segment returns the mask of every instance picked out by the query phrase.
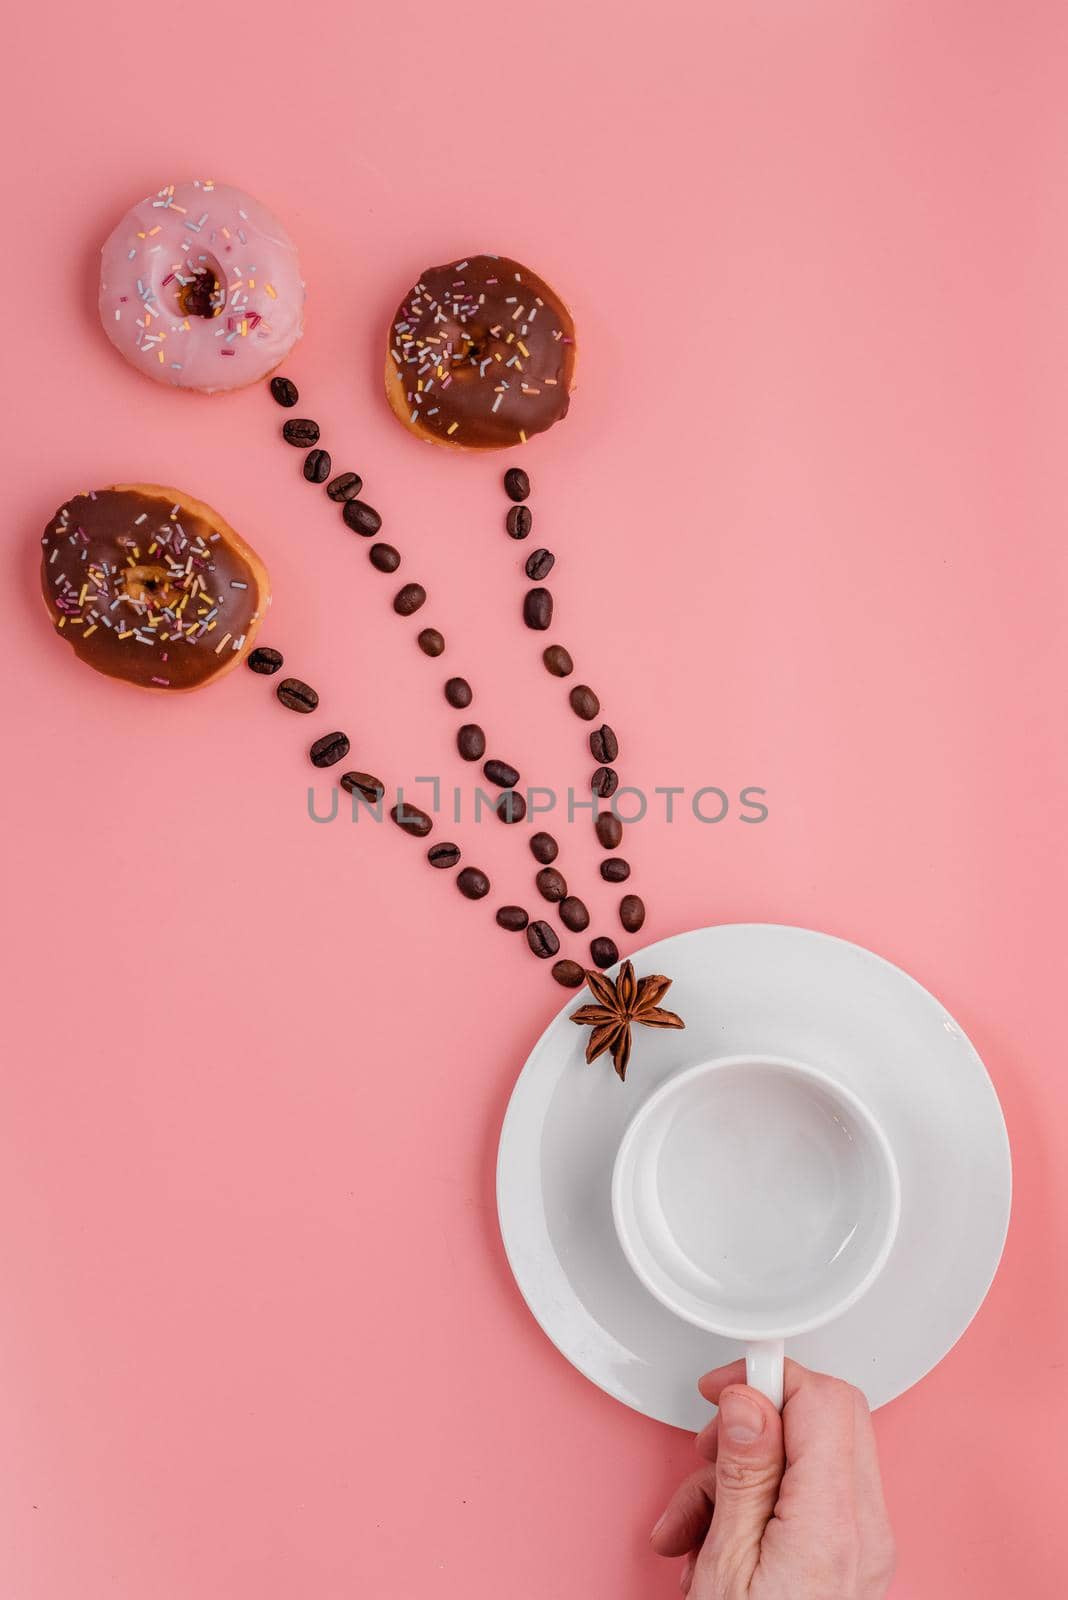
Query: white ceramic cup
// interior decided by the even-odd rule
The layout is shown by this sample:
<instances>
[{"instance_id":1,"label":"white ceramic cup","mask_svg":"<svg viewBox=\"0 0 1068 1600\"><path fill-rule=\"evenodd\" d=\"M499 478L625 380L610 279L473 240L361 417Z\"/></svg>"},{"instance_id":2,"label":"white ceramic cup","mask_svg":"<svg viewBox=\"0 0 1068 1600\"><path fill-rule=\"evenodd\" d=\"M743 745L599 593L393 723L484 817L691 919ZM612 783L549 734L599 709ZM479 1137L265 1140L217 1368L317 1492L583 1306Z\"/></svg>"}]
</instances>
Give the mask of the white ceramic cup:
<instances>
[{"instance_id":1,"label":"white ceramic cup","mask_svg":"<svg viewBox=\"0 0 1068 1600\"><path fill-rule=\"evenodd\" d=\"M779 1057L733 1056L708 1061L671 1077L644 1102L625 1131L614 1166L611 1203L619 1240L633 1270L648 1290L679 1317L746 1347L747 1382L782 1407L784 1340L828 1323L860 1298L886 1264L900 1216L900 1184L894 1155L879 1122L854 1094L817 1069Z\"/></svg>"}]
</instances>

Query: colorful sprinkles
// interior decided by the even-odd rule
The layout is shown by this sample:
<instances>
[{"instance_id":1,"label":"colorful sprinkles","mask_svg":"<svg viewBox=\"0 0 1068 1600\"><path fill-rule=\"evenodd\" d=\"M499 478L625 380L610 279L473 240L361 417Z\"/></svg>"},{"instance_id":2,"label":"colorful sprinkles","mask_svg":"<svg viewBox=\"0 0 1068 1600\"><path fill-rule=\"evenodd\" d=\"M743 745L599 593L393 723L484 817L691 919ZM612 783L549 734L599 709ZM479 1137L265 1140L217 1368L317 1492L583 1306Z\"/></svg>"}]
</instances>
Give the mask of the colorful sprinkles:
<instances>
[{"instance_id":1,"label":"colorful sprinkles","mask_svg":"<svg viewBox=\"0 0 1068 1600\"><path fill-rule=\"evenodd\" d=\"M391 333L386 385L394 411L417 434L477 449L511 446L549 428L567 413L575 353L574 329L569 312L557 295L530 270L507 258L482 255L426 271L398 309Z\"/></svg>"},{"instance_id":2,"label":"colorful sprinkles","mask_svg":"<svg viewBox=\"0 0 1068 1600\"><path fill-rule=\"evenodd\" d=\"M170 184L132 210L104 244L99 309L106 333L123 354L151 376L182 386L208 390L256 381L279 363L301 333L304 292L295 250L279 223L241 191L205 179L179 185ZM225 372L221 359L246 356L240 371Z\"/></svg>"},{"instance_id":3,"label":"colorful sprinkles","mask_svg":"<svg viewBox=\"0 0 1068 1600\"><path fill-rule=\"evenodd\" d=\"M204 655L240 654L256 629L267 600L265 574L250 551L248 557L197 511L147 487L103 490L74 497L58 511L43 535L42 586L56 628L67 635L80 658L109 675L160 688L190 688L219 672L219 662ZM99 629L100 635L91 647L84 648Z\"/></svg>"}]
</instances>

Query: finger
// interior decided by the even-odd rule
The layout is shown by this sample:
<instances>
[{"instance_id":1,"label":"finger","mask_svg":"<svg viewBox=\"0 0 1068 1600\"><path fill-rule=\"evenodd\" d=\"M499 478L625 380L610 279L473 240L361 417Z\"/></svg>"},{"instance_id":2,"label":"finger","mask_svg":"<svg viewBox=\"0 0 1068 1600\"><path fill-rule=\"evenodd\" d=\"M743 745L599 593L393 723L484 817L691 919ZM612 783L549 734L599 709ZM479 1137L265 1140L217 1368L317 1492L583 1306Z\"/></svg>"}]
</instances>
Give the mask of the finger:
<instances>
[{"instance_id":1,"label":"finger","mask_svg":"<svg viewBox=\"0 0 1068 1600\"><path fill-rule=\"evenodd\" d=\"M884 1594L893 1569L894 1547L889 1525L881 1516L881 1488L876 1499L869 1492L878 1474L867 1402L853 1386L825 1375L809 1373L785 1406L783 1416L788 1464L776 1513L782 1525L791 1525L808 1552L808 1559L823 1571L834 1593L839 1583L831 1575L849 1572L863 1593Z\"/></svg>"},{"instance_id":2,"label":"finger","mask_svg":"<svg viewBox=\"0 0 1068 1600\"><path fill-rule=\"evenodd\" d=\"M863 1553L863 1572L873 1593L881 1593L888 1586L896 1564L896 1550L893 1532L885 1501L877 1453L875 1433L867 1400L857 1389L854 1393L854 1467L856 1478L856 1508L860 1546Z\"/></svg>"},{"instance_id":3,"label":"finger","mask_svg":"<svg viewBox=\"0 0 1068 1600\"><path fill-rule=\"evenodd\" d=\"M787 1358L784 1364L784 1398L783 1421L787 1460L792 1463L804 1456L818 1469L825 1465L832 1472L835 1489L843 1492L847 1483L852 1484L854 1453L851 1424L855 1397L859 1392L840 1380L815 1372ZM745 1364L742 1360L714 1370L699 1379L699 1390L715 1404L727 1386L744 1382Z\"/></svg>"},{"instance_id":4,"label":"finger","mask_svg":"<svg viewBox=\"0 0 1068 1600\"><path fill-rule=\"evenodd\" d=\"M698 1547L707 1534L712 1518L715 1472L706 1467L691 1475L677 1490L650 1535L650 1541L654 1549L663 1556L679 1556Z\"/></svg>"},{"instance_id":5,"label":"finger","mask_svg":"<svg viewBox=\"0 0 1068 1600\"><path fill-rule=\"evenodd\" d=\"M684 1563L680 1576L680 1590L685 1597L689 1595L693 1582L697 1559L696 1554L690 1553Z\"/></svg>"},{"instance_id":6,"label":"finger","mask_svg":"<svg viewBox=\"0 0 1068 1600\"><path fill-rule=\"evenodd\" d=\"M876 1521L888 1521L877 1451L876 1439L870 1411L866 1398L860 1390L854 1390L854 1463L857 1485L858 1511Z\"/></svg>"},{"instance_id":7,"label":"finger","mask_svg":"<svg viewBox=\"0 0 1068 1600\"><path fill-rule=\"evenodd\" d=\"M800 1469L797 1482L830 1497L853 1497L855 1486L855 1412L857 1391L841 1380L804 1370L802 1379L794 1385L784 1404L783 1421L787 1461Z\"/></svg>"},{"instance_id":8,"label":"finger","mask_svg":"<svg viewBox=\"0 0 1068 1600\"><path fill-rule=\"evenodd\" d=\"M742 1359L708 1372L699 1379L698 1388L703 1397L716 1404L722 1390L730 1385L746 1383L746 1362ZM801 1386L807 1378L819 1376L791 1359L785 1359L784 1364L784 1400L790 1398Z\"/></svg>"},{"instance_id":9,"label":"finger","mask_svg":"<svg viewBox=\"0 0 1068 1600\"><path fill-rule=\"evenodd\" d=\"M715 1463L718 1445L719 1419L717 1414L695 1438L695 1448L700 1455L710 1462Z\"/></svg>"},{"instance_id":10,"label":"finger","mask_svg":"<svg viewBox=\"0 0 1068 1600\"><path fill-rule=\"evenodd\" d=\"M746 1380L746 1362L742 1359L708 1372L698 1380L698 1387L701 1394L714 1404L718 1404L719 1393L730 1384L744 1384Z\"/></svg>"},{"instance_id":11,"label":"finger","mask_svg":"<svg viewBox=\"0 0 1068 1600\"><path fill-rule=\"evenodd\" d=\"M762 1537L776 1506L785 1463L782 1421L778 1412L765 1395L742 1384L721 1389L716 1477L715 1511L707 1549L713 1569L728 1575L744 1594L759 1560Z\"/></svg>"}]
</instances>

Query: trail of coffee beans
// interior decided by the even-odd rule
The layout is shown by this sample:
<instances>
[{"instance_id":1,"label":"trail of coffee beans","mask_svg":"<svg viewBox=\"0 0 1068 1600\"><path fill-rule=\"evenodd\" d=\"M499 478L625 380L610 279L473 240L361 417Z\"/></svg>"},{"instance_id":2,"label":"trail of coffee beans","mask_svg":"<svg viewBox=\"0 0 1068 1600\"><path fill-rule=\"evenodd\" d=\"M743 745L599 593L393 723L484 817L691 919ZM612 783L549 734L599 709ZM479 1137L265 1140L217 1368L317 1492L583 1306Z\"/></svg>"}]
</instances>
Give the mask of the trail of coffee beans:
<instances>
[{"instance_id":1,"label":"trail of coffee beans","mask_svg":"<svg viewBox=\"0 0 1068 1600\"><path fill-rule=\"evenodd\" d=\"M537 548L528 558L524 566L526 577L537 586L527 590L523 600L523 619L530 630L548 631L555 611L552 593L540 585L555 566L555 555L546 548ZM598 764L590 777L590 786L595 798L610 799L619 788L619 777L614 765L619 755L619 739L611 726L603 722L588 734L589 751ZM508 536L519 541L529 536L534 526L533 513L526 504L531 492L530 476L520 468L509 468L504 475L504 490L513 505L506 515L505 526ZM601 715L600 699L588 684L575 684L567 695L572 712L584 722L593 722ZM623 824L613 810L598 813L594 823L597 839L605 850L616 850L622 840ZM569 650L558 642L545 647L541 659L552 677L566 679L574 672L574 660ZM620 900L618 912L623 929L630 934L639 931L645 920L645 904L637 894L628 893ZM613 856L601 863L600 874L607 883L619 884L629 879L631 867L623 857ZM613 939L602 936L591 941L591 953L597 965L613 964L618 957ZM608 962L601 959L614 952ZM570 927L562 908L561 915ZM525 510L526 517L516 516Z\"/></svg>"},{"instance_id":2,"label":"trail of coffee beans","mask_svg":"<svg viewBox=\"0 0 1068 1600\"><path fill-rule=\"evenodd\" d=\"M364 483L358 472L344 471L331 478L332 458L319 444L320 426L311 418L288 418L281 429L284 441L305 451L301 470L306 481L325 486L328 497L339 504L348 529L372 540L382 529L382 515L361 497ZM494 808L505 824L524 820L527 802L516 789L521 774L511 763L486 755L486 735L478 723L463 723L456 734L457 751L465 761L483 761L483 775L502 791ZM552 835L542 831L530 837L530 849L541 868L534 883L543 899L556 906L563 925L572 933L584 932L591 922L587 907L569 891L563 873L551 866L560 848ZM549 549L536 549L523 568L533 585L524 596L522 614L528 628L547 632L553 620L553 597L541 584L556 563ZM525 932L528 948L541 959L558 956L561 940L548 922L534 919L520 906L501 906L495 915L498 925L508 932ZM527 539L533 527L529 477L521 468L510 468L504 475L505 492L513 503L506 517L506 532L515 540ZM614 731L604 723L589 736L590 750L599 764L590 782L593 794L609 799L619 782L611 765L619 751ZM300 679L286 678L277 685L277 698L286 708L305 715L318 709L318 693ZM308 752L313 765L323 768L339 763L349 754L350 740L338 730L315 739ZM381 806L386 787L372 774L345 771L338 780L343 789L373 807ZM422 839L432 831L433 819L412 804L400 801L390 808L390 817L403 832ZM407 581L393 596L392 608L400 617L411 617L425 605L428 593L420 583ZM461 893L469 899L484 899L491 887L489 878L479 867L463 866L454 879ZM595 831L602 848L614 851L623 836L621 820L610 809L595 817ZM587 685L572 687L568 701L576 715L589 722L599 716L600 701ZM401 553L390 544L375 541L367 552L374 569L390 575L401 567ZM249 654L248 667L260 675L274 675L284 664L280 651L262 645ZM574 670L572 655L561 645L550 645L543 653L544 665L553 676L568 677ZM620 921L627 932L637 932L645 919L645 907L637 895L627 895L619 904ZM451 676L444 685L445 701L455 709L467 709L475 698L467 679ZM459 845L447 842L430 845L426 858L435 869L452 869L462 860ZM597 967L607 968L620 959L615 941L604 935L590 940L590 957ZM552 975L564 987L579 987L585 976L582 965L567 958L553 962ZM279 405L291 410L300 400L293 381L277 376L270 381L270 392ZM417 635L418 648L434 659L446 650L445 636L434 627L425 627ZM613 883L625 881L631 869L621 857L602 862L601 877Z\"/></svg>"}]
</instances>

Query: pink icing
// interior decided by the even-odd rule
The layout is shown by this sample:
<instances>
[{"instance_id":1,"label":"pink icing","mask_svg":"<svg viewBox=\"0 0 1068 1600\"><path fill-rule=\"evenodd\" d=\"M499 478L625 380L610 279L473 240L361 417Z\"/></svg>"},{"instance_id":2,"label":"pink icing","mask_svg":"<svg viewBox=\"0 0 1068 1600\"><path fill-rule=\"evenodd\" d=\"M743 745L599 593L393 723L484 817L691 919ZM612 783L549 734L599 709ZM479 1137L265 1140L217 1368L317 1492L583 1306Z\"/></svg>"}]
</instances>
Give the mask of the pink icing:
<instances>
[{"instance_id":1,"label":"pink icing","mask_svg":"<svg viewBox=\"0 0 1068 1600\"><path fill-rule=\"evenodd\" d=\"M252 197L229 185L196 180L168 187L138 204L120 222L103 245L99 305L102 324L112 343L131 364L155 380L207 392L238 388L262 379L278 365L301 335L305 293L295 247L276 218ZM182 314L182 290L205 302L213 281L220 285L209 315Z\"/></svg>"}]
</instances>

